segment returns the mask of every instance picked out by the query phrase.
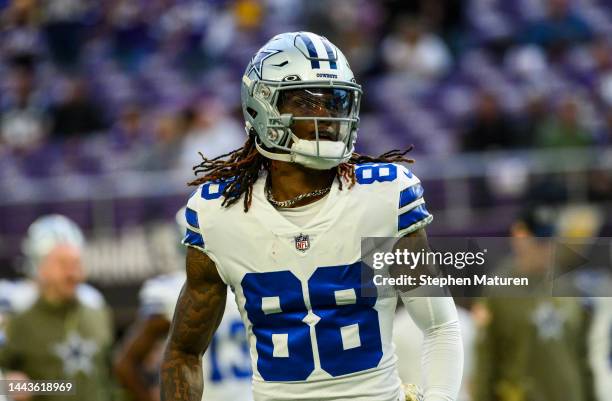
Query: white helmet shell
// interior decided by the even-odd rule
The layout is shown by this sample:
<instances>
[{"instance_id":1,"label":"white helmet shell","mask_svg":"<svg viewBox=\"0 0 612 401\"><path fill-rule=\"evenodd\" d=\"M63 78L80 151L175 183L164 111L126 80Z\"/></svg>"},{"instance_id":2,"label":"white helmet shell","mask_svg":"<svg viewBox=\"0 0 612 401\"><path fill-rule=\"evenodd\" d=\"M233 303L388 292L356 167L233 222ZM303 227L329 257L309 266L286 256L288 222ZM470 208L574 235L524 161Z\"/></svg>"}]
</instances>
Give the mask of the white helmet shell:
<instances>
[{"instance_id":1,"label":"white helmet shell","mask_svg":"<svg viewBox=\"0 0 612 401\"><path fill-rule=\"evenodd\" d=\"M262 47L252 59L247 67L242 80L241 91L242 106L248 134L255 134L257 149L268 158L299 163L311 168L329 168L348 160L353 152L358 129L361 88L356 82L347 60L341 51L324 37L308 32L291 32L277 35ZM351 109L346 117L297 117L290 114L281 114L277 107L278 96L281 91L289 89L307 89L320 88L340 89L350 92L352 98ZM314 121L317 132L316 141L306 141L298 139L289 128L292 122L301 119ZM341 127L338 141L319 141L318 124L322 119L338 123Z\"/></svg>"}]
</instances>

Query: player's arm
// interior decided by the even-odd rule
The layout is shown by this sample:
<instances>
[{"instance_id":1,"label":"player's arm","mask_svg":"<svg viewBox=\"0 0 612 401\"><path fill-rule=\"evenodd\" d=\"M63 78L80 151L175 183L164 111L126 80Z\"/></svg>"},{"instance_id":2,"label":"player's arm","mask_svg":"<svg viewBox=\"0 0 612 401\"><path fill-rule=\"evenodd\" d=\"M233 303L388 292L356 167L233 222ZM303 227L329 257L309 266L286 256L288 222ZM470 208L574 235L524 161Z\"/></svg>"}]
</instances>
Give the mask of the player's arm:
<instances>
[{"instance_id":1,"label":"player's arm","mask_svg":"<svg viewBox=\"0 0 612 401\"><path fill-rule=\"evenodd\" d=\"M403 303L414 321L422 331L424 336L422 355L422 363L424 383L424 401L456 401L461 382L463 369L463 347L456 308L452 297L414 297L404 292L401 296ZM427 238L425 230L421 228L406 235L403 240L399 241L400 246L407 247L409 251L418 252L429 249Z\"/></svg>"},{"instance_id":2,"label":"player's arm","mask_svg":"<svg viewBox=\"0 0 612 401\"><path fill-rule=\"evenodd\" d=\"M461 382L463 366L463 350L457 313L453 299L442 292L439 297L417 296L419 292L424 296L432 293L422 293L416 286L398 287L401 298L413 320L422 331L424 336L422 355L422 367L425 390L424 401L456 401ZM398 241L395 245L396 250L418 253L429 250L428 242L424 227L431 223L433 217L426 208L423 188L418 178L403 166L395 165L398 170L397 179L397 198L391 198L398 208L397 219L393 219L392 224L396 225ZM433 266L422 265L410 270L410 276L417 277L421 275L438 275ZM391 276L406 273L405 266L390 267Z\"/></svg>"},{"instance_id":3,"label":"player's arm","mask_svg":"<svg viewBox=\"0 0 612 401\"><path fill-rule=\"evenodd\" d=\"M221 279L212 260L203 253L190 247L187 253L187 279L178 299L168 341L161 366L161 401L201 401L203 389L202 364L202 356L209 344L222 318L225 306L227 289L225 284Z\"/></svg>"},{"instance_id":4,"label":"player's arm","mask_svg":"<svg viewBox=\"0 0 612 401\"><path fill-rule=\"evenodd\" d=\"M116 376L129 392L134 401L154 401L156 398L152 396L149 385L147 385L141 373L144 361L151 352L158 341L164 339L168 333L170 323L166 317L161 315L153 315L145 319L139 321L131 330L121 346L121 348L115 358L114 365L114 369Z\"/></svg>"}]
</instances>

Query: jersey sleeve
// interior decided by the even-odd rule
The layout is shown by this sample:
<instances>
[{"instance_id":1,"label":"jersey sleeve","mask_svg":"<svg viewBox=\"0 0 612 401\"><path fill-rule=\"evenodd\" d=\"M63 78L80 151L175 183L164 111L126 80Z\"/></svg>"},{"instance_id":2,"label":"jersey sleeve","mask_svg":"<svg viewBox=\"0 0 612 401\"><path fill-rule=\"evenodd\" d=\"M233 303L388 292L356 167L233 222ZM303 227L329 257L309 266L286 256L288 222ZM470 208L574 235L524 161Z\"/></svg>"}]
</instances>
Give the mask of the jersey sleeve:
<instances>
[{"instance_id":1,"label":"jersey sleeve","mask_svg":"<svg viewBox=\"0 0 612 401\"><path fill-rule=\"evenodd\" d=\"M434 217L427 210L424 198L424 191L420 181L410 170L403 166L398 165L398 176L397 180L399 188L397 223L397 236L403 236L418 230L430 224Z\"/></svg>"},{"instance_id":2,"label":"jersey sleeve","mask_svg":"<svg viewBox=\"0 0 612 401\"><path fill-rule=\"evenodd\" d=\"M199 187L189 198L185 211L185 220L186 224L185 231L185 235L182 241L182 244L199 250L203 252L206 252L204 237L200 227L200 219L199 215L200 203L200 193L203 187Z\"/></svg>"},{"instance_id":3,"label":"jersey sleeve","mask_svg":"<svg viewBox=\"0 0 612 401\"><path fill-rule=\"evenodd\" d=\"M200 186L190 197L185 208L184 220L182 222L185 226L185 234L182 241L183 245L196 249L206 254L213 262L223 282L228 283L227 278L222 269L215 251L215 247L224 242L223 235L220 231L225 222L219 215L223 209L222 205L224 188L231 181L227 181L222 183L216 182L208 182Z\"/></svg>"}]
</instances>

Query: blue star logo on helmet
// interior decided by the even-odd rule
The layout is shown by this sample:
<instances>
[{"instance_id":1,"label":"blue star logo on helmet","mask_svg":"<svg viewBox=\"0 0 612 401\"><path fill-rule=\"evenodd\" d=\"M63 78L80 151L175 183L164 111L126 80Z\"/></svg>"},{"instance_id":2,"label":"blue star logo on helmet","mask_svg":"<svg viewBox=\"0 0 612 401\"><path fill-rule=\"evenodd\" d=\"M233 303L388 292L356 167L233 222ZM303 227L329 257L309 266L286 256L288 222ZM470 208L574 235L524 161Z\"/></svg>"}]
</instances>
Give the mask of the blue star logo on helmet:
<instances>
[{"instance_id":1,"label":"blue star logo on helmet","mask_svg":"<svg viewBox=\"0 0 612 401\"><path fill-rule=\"evenodd\" d=\"M250 75L254 71L259 79L262 79L262 75L263 63L266 59L272 56L282 52L282 50L270 49L271 50L266 49L262 49L257 53L251 61L249 69L246 75Z\"/></svg>"}]
</instances>

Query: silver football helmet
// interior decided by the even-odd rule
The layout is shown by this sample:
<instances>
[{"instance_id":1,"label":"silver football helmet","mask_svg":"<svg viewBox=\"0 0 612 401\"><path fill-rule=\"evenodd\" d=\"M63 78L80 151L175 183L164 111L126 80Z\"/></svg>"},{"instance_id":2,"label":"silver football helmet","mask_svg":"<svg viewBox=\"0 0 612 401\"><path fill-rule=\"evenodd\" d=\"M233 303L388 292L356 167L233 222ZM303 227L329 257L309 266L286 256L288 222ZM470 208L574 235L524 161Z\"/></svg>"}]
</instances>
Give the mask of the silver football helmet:
<instances>
[{"instance_id":1,"label":"silver football helmet","mask_svg":"<svg viewBox=\"0 0 612 401\"><path fill-rule=\"evenodd\" d=\"M270 159L293 162L315 169L329 169L349 160L354 150L359 122L359 111L362 89L356 82L347 60L340 50L324 37L308 32L291 32L277 35L262 47L249 63L242 78L241 98L247 134L256 134L256 147L261 154ZM310 121L315 126L311 138L298 138L290 127L298 121Z\"/></svg>"}]
</instances>

